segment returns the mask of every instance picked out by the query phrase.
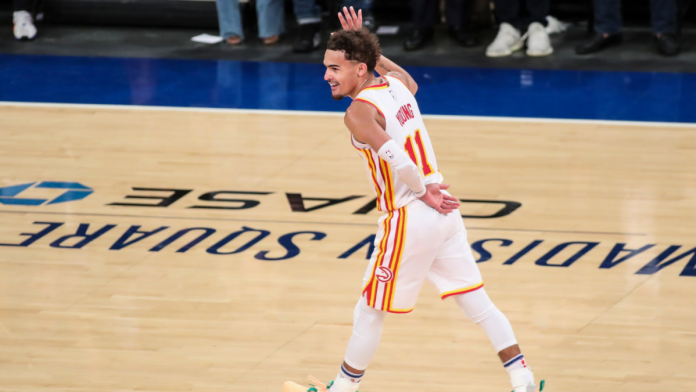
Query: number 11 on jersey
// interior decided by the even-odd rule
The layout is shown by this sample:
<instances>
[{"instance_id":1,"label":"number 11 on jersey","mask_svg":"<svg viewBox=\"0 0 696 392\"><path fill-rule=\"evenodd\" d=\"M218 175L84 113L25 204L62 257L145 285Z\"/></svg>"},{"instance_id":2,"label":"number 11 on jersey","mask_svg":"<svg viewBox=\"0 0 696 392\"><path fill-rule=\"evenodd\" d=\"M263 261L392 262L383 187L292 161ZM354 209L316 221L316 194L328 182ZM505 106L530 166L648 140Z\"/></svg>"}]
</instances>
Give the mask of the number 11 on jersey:
<instances>
[{"instance_id":1,"label":"number 11 on jersey","mask_svg":"<svg viewBox=\"0 0 696 392\"><path fill-rule=\"evenodd\" d=\"M413 141L411 135L407 136L404 148L407 152L414 163L420 168L425 178L434 172L432 167L428 161L427 156L421 136L420 130L418 128L415 132L414 138L419 152L421 164L419 161Z\"/></svg>"}]
</instances>

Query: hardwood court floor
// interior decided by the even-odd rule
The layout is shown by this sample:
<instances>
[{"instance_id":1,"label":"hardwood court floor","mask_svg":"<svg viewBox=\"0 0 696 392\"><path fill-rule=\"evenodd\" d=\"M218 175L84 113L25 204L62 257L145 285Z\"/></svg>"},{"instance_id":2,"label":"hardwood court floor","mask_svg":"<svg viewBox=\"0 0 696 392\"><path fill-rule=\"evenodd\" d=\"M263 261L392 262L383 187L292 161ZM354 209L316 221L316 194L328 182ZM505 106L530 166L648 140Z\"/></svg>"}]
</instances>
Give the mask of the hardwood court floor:
<instances>
[{"instance_id":1,"label":"hardwood court floor","mask_svg":"<svg viewBox=\"0 0 696 392\"><path fill-rule=\"evenodd\" d=\"M353 308L360 291L367 246L344 258L338 257L375 232L378 213L353 214L373 198L361 160L350 144L341 116L257 114L195 111L3 106L0 111L0 187L33 184L13 197L6 187L0 205L0 243L26 246L0 246L0 391L279 391L284 380L304 382L308 373L327 381L335 376L351 332ZM686 391L696 389L696 280L693 253L674 259L696 247L696 128L578 123L427 119L440 167L454 195L464 199L516 201L522 205L504 218L465 219L471 241L491 257L480 265L488 293L511 321L524 352L538 379L547 379L549 392ZM379 352L370 368L361 392L411 391L470 392L510 391L507 377L484 333L461 314L451 300L441 301L427 284L413 314L388 316ZM94 191L82 200L48 204L66 189L40 188L41 182L77 182ZM293 212L286 193L302 194L305 198L357 198L307 212ZM167 197L175 189L185 196L165 207L109 205L113 203L167 204L160 199L125 198L129 196ZM466 215L492 215L501 205L469 202L461 207ZM642 252L609 255L620 243L633 250L655 244ZM166 239L188 228L201 228L168 245ZM535 241L539 245L509 265L510 258ZM12 205L20 198L46 200L42 205ZM574 242L544 263L544 255L566 242ZM301 253L288 252L288 234L300 232L291 239ZM200 234L214 232L201 242L185 249ZM246 231L226 244L222 240L244 227ZM209 194L225 190L270 194ZM246 209L188 208L194 206L251 207ZM214 202L209 198L253 200L249 202ZM106 230L93 238L65 236L90 233ZM305 199L305 210L325 203ZM246 250L243 244L268 234ZM571 255L588 251L574 262Z\"/></svg>"}]
</instances>

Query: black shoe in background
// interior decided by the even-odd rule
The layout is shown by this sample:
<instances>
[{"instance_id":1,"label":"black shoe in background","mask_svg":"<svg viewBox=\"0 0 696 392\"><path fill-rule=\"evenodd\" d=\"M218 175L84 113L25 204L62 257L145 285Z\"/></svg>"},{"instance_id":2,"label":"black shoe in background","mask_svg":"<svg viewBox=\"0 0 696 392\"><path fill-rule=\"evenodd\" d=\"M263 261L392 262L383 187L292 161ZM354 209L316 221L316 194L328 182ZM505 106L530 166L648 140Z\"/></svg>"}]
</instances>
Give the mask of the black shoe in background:
<instances>
[{"instance_id":1,"label":"black shoe in background","mask_svg":"<svg viewBox=\"0 0 696 392\"><path fill-rule=\"evenodd\" d=\"M415 28L411 35L404 43L404 50L408 51L412 51L417 50L422 48L432 39L433 35L433 28L421 29Z\"/></svg>"},{"instance_id":2,"label":"black shoe in background","mask_svg":"<svg viewBox=\"0 0 696 392\"><path fill-rule=\"evenodd\" d=\"M576 54L581 55L589 54L597 52L607 47L619 45L622 41L623 38L621 34L613 34L607 35L601 34L597 34L593 39L585 43L578 45L575 50Z\"/></svg>"},{"instance_id":3,"label":"black shoe in background","mask_svg":"<svg viewBox=\"0 0 696 392\"><path fill-rule=\"evenodd\" d=\"M450 27L449 32L451 36L460 46L467 47L476 47L479 43L477 34L474 30L466 28L461 28L457 29Z\"/></svg>"},{"instance_id":4,"label":"black shoe in background","mask_svg":"<svg viewBox=\"0 0 696 392\"><path fill-rule=\"evenodd\" d=\"M661 34L655 36L655 40L659 51L662 55L672 57L670 56L675 56L680 53L681 49L681 45L679 40L677 36L673 34Z\"/></svg>"},{"instance_id":5,"label":"black shoe in background","mask_svg":"<svg viewBox=\"0 0 696 392\"><path fill-rule=\"evenodd\" d=\"M318 48L321 40L320 31L321 27L320 23L313 23L309 24L304 24L300 25L298 37L296 39L293 45L293 51L299 53L308 53Z\"/></svg>"}]
</instances>

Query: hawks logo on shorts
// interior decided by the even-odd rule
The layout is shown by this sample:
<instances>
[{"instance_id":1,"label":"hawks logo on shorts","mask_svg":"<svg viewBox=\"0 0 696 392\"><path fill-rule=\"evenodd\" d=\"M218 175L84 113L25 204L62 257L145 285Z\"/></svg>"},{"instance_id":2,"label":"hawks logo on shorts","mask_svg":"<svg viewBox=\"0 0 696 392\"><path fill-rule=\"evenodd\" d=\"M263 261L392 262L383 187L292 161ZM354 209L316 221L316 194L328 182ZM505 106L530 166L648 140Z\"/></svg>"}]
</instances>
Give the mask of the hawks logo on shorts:
<instances>
[{"instance_id":1,"label":"hawks logo on shorts","mask_svg":"<svg viewBox=\"0 0 696 392\"><path fill-rule=\"evenodd\" d=\"M381 266L378 268L380 273L376 275L377 280L381 282L386 283L392 280L394 276L393 272L387 267Z\"/></svg>"}]
</instances>

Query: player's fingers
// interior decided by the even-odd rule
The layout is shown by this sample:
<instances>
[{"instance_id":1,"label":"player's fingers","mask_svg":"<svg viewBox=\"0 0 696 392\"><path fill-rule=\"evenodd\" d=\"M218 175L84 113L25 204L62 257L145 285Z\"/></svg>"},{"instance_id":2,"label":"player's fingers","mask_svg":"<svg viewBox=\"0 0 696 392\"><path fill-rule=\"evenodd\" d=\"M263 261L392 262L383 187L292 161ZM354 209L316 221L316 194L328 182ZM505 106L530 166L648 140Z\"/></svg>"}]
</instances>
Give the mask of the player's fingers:
<instances>
[{"instance_id":1,"label":"player's fingers","mask_svg":"<svg viewBox=\"0 0 696 392\"><path fill-rule=\"evenodd\" d=\"M344 17L347 25L346 29L348 29L352 28L352 18L346 6L345 8L344 6L343 11Z\"/></svg>"},{"instance_id":2,"label":"player's fingers","mask_svg":"<svg viewBox=\"0 0 696 392\"><path fill-rule=\"evenodd\" d=\"M343 29L347 29L349 28L347 23L342 13L339 12L338 15L340 21Z\"/></svg>"},{"instance_id":3,"label":"player's fingers","mask_svg":"<svg viewBox=\"0 0 696 392\"><path fill-rule=\"evenodd\" d=\"M357 18L354 16L354 12L352 9L352 7L348 8L350 9L346 9L346 17L349 22L351 29L355 29L356 21Z\"/></svg>"},{"instance_id":4,"label":"player's fingers","mask_svg":"<svg viewBox=\"0 0 696 392\"><path fill-rule=\"evenodd\" d=\"M442 205L452 209L458 209L460 205L459 203L445 202L443 202Z\"/></svg>"},{"instance_id":5,"label":"player's fingers","mask_svg":"<svg viewBox=\"0 0 696 392\"><path fill-rule=\"evenodd\" d=\"M353 7L351 5L350 10L351 14L353 18L354 24L355 22L357 28L358 24L359 19L357 14Z\"/></svg>"},{"instance_id":6,"label":"player's fingers","mask_svg":"<svg viewBox=\"0 0 696 392\"><path fill-rule=\"evenodd\" d=\"M447 189L451 186L448 184L439 184L440 189Z\"/></svg>"},{"instance_id":7,"label":"player's fingers","mask_svg":"<svg viewBox=\"0 0 696 392\"><path fill-rule=\"evenodd\" d=\"M362 25L363 18L362 15L362 10L358 10L358 23L361 27Z\"/></svg>"},{"instance_id":8,"label":"player's fingers","mask_svg":"<svg viewBox=\"0 0 696 392\"><path fill-rule=\"evenodd\" d=\"M452 209L444 208L441 207L438 211L444 214L448 214L456 210Z\"/></svg>"},{"instance_id":9,"label":"player's fingers","mask_svg":"<svg viewBox=\"0 0 696 392\"><path fill-rule=\"evenodd\" d=\"M458 202L458 199L452 196L444 194L442 194L444 199L446 200L455 201L453 202Z\"/></svg>"},{"instance_id":10,"label":"player's fingers","mask_svg":"<svg viewBox=\"0 0 696 392\"><path fill-rule=\"evenodd\" d=\"M456 208L460 206L460 205L458 202L449 200L444 200L443 203L443 205L451 206L452 208Z\"/></svg>"}]
</instances>

